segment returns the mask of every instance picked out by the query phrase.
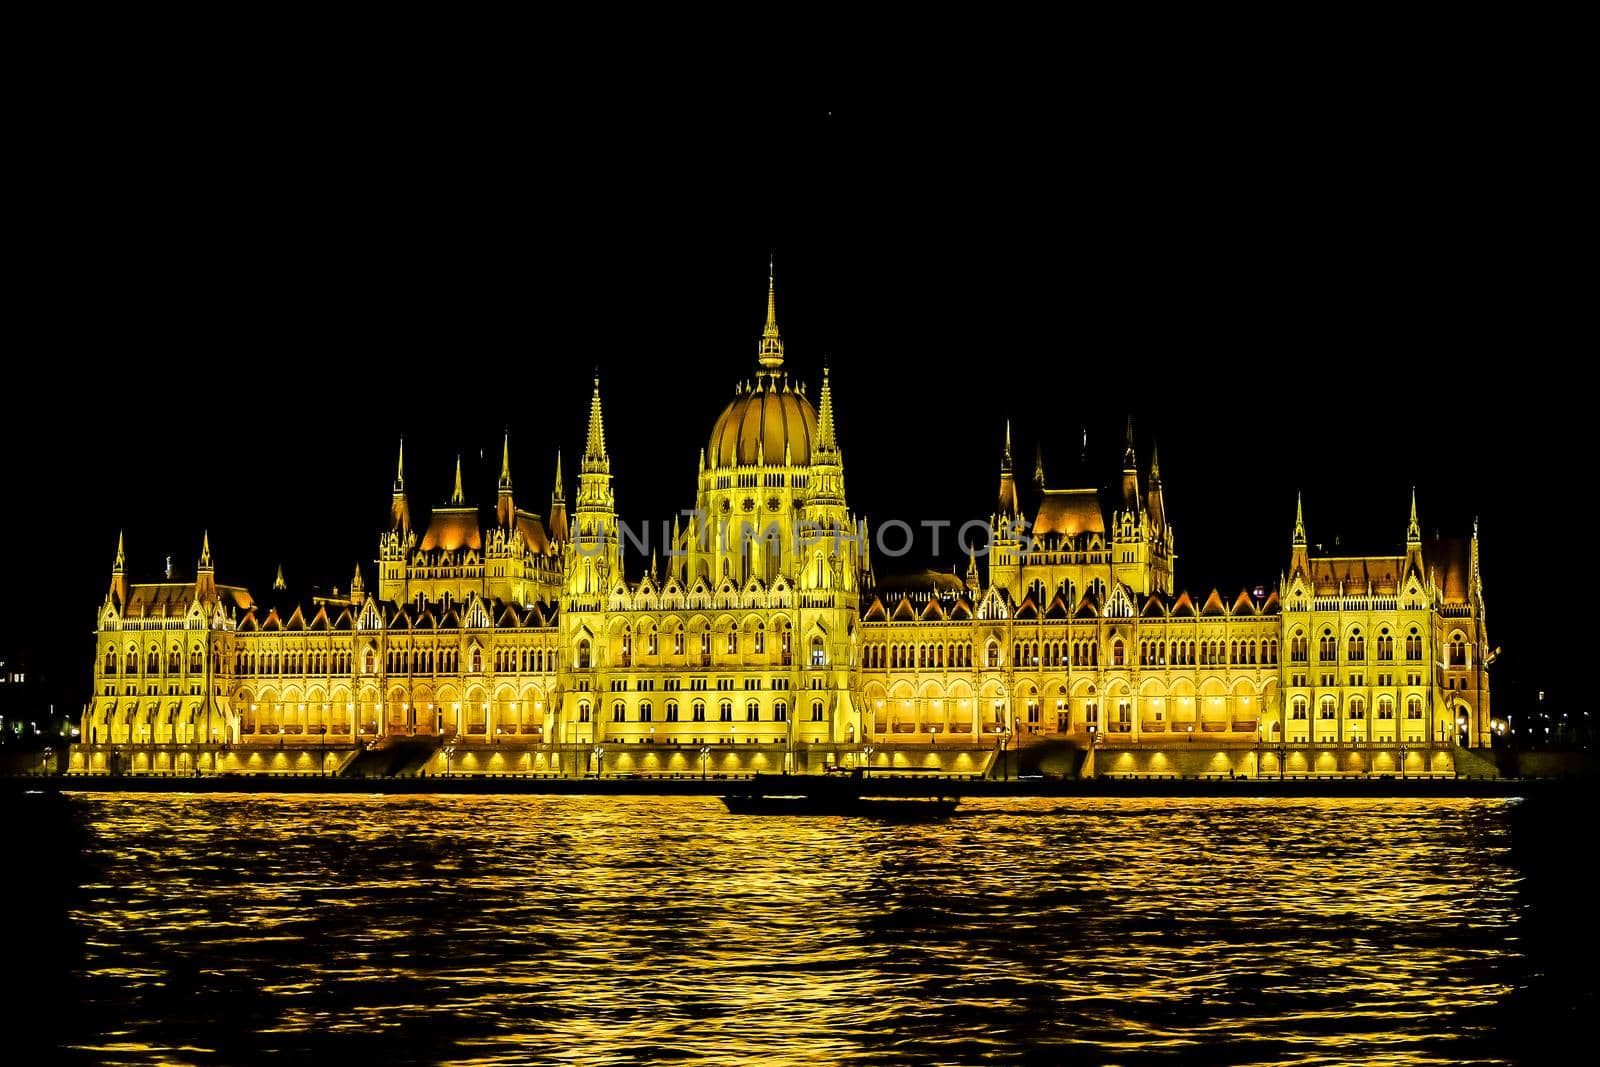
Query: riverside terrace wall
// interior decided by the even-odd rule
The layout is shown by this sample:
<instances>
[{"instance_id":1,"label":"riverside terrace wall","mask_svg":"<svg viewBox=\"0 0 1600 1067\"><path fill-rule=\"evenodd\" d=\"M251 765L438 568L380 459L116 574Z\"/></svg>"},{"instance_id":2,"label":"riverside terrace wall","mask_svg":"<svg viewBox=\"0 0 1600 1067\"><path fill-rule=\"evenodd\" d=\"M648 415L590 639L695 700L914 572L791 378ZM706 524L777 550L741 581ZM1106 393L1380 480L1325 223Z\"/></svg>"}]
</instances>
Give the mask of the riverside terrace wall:
<instances>
[{"instance_id":1,"label":"riverside terrace wall","mask_svg":"<svg viewBox=\"0 0 1600 1067\"><path fill-rule=\"evenodd\" d=\"M1396 775L1493 777L1497 774L1530 776L1575 774L1572 761L1553 758L1561 754L1522 754L1544 758L1490 760L1461 748L1407 747L1403 771L1398 747L1302 746L1279 749L1238 745L1185 743L1158 748L1099 746L1094 752L1068 741L1053 740L1006 751L997 761L995 749L929 744L875 748L870 755L841 747L764 745L710 746L703 760L699 746L605 744L564 746L456 745L424 751L397 773L422 776L528 774L585 777L595 774L687 777L785 773L820 775L830 763L846 769L869 765L874 770L1001 778L1040 775L1051 777L1275 777ZM200 774L279 774L338 775L350 769L360 750L351 746L288 746L278 747L235 746L219 750L139 746L74 746L69 760L56 753L50 772L181 775ZM37 773L42 767L37 756L28 766L12 768L15 773Z\"/></svg>"}]
</instances>

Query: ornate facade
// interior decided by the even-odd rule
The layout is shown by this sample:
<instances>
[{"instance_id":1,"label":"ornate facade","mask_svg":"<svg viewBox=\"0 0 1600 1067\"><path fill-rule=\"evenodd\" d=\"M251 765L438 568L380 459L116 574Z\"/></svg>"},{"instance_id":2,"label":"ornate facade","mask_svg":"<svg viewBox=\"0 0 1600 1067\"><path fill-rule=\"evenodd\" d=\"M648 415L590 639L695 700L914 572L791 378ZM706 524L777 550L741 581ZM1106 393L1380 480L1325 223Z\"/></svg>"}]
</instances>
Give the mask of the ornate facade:
<instances>
[{"instance_id":1,"label":"ornate facade","mask_svg":"<svg viewBox=\"0 0 1600 1067\"><path fill-rule=\"evenodd\" d=\"M1120 484L1114 491L1049 487L1040 462L1028 486L1018 484L1007 428L985 577L974 553L958 572L875 578L866 523L849 510L828 370L814 407L803 384L788 377L771 279L755 380L737 387L701 454L694 508L675 521L665 562L653 554L641 580L627 581L597 376L570 514L558 455L548 512L539 515L516 503L506 440L492 520L466 497L458 464L450 501L414 524L401 449L373 591L357 568L347 595L293 599L280 578L267 598L216 581L207 537L193 579L130 583L121 538L98 622L93 697L84 710L74 770L346 769L402 738L435 770L570 773L621 770L670 773L896 764L985 772L1000 753L1052 740L1089 752L1253 751L1255 772L1313 769L1333 751L1337 769L1434 768L1405 751L1487 745L1490 727L1478 539L1422 541L1414 501L1401 555L1313 557L1297 508L1288 568L1276 588L1194 597L1175 586L1175 543L1156 457L1141 471L1130 425Z\"/></svg>"}]
</instances>

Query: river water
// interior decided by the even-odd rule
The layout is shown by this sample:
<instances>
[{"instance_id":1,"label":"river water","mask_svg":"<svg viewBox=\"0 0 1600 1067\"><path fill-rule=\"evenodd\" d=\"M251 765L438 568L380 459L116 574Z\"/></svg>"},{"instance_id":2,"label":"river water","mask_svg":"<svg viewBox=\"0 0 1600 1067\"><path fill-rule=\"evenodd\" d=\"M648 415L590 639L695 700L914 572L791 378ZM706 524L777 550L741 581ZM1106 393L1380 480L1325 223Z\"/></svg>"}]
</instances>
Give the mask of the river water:
<instances>
[{"instance_id":1,"label":"river water","mask_svg":"<svg viewBox=\"0 0 1600 1067\"><path fill-rule=\"evenodd\" d=\"M950 820L919 825L823 816L729 816L714 798L169 796L30 797L56 831L33 860L50 903L37 918L27 1008L44 1058L69 1062L231 1064L272 1060L469 1064L959 1064L984 1062L1449 1063L1535 1058L1594 996L1577 985L1555 916L1566 904L1529 886L1562 884L1559 821L1519 811L1524 801L1022 799L969 802Z\"/></svg>"}]
</instances>

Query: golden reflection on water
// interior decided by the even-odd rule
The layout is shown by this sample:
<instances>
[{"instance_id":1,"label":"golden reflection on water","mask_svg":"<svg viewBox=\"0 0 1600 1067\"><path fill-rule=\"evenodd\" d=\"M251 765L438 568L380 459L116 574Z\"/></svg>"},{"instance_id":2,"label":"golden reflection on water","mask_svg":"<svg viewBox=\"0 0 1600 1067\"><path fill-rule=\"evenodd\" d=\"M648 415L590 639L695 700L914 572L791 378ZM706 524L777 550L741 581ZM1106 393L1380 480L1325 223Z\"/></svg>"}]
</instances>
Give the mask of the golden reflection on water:
<instances>
[{"instance_id":1,"label":"golden reflection on water","mask_svg":"<svg viewBox=\"0 0 1600 1067\"><path fill-rule=\"evenodd\" d=\"M71 801L91 829L90 880L71 917L84 935L84 1004L71 1044L108 1063L233 1063L277 1052L353 1062L812 1064L962 1063L1018 1057L1163 1062L1175 1056L1240 1063L1453 1063L1474 1053L1515 954L1515 871L1505 862L1507 801L1022 799L970 802L950 821L910 825L831 817L730 816L711 798L99 796Z\"/></svg>"}]
</instances>

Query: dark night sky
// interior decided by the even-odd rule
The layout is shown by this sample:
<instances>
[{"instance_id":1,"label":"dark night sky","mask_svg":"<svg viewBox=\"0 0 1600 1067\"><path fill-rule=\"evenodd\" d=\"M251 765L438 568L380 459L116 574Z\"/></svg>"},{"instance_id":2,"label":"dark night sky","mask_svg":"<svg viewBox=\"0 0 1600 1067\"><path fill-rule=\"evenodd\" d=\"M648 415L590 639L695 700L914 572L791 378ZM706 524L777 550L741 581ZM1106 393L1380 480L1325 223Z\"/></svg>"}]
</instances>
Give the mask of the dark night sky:
<instances>
[{"instance_id":1,"label":"dark night sky","mask_svg":"<svg viewBox=\"0 0 1600 1067\"><path fill-rule=\"evenodd\" d=\"M662 517L693 502L695 456L737 381L753 372L769 249L778 249L779 309L792 371L817 389L824 353L832 360L850 504L876 522L985 515L993 496L1003 419L1012 417L1021 468L1042 441L1053 485L1115 478L1124 417L1135 416L1142 463L1158 440L1179 550L1178 583L1195 591L1274 581L1286 563L1296 489L1304 489L1311 540L1376 551L1399 545L1414 483L1427 533L1462 534L1479 514L1500 699L1560 685L1530 617L1566 578L1581 487L1580 402L1557 371L1573 355L1580 170L1561 114L1512 96L1454 97L1415 85L1394 92L1136 107L1114 120L1043 108L1011 115L882 111L703 117L416 110L265 97L223 101L163 93L79 102L71 123L42 119L21 134L27 211L4 436L6 598L0 649L28 649L64 704L87 696L91 626L122 526L135 578L155 578L167 554L188 574L208 526L220 578L264 591L281 559L293 588L347 583L355 560L371 561L386 512L396 439L405 434L414 508L445 499L453 453L467 452L469 491L491 506L500 431L509 425L519 498L545 510L556 449L581 450L591 367L600 366L619 505L625 518ZM1553 565L1517 563L1516 529L1532 527ZM1082 428L1089 431L1088 472L1077 463Z\"/></svg>"}]
</instances>

